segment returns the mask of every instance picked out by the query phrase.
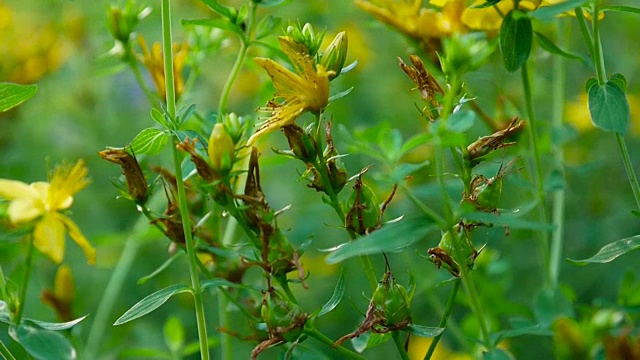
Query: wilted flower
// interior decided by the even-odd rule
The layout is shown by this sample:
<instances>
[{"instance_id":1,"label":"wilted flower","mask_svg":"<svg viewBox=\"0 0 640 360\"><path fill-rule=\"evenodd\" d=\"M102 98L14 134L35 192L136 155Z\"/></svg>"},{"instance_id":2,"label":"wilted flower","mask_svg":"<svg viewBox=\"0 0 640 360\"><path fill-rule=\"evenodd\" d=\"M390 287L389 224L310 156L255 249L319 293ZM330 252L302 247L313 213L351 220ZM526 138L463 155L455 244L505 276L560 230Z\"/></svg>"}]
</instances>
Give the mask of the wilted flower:
<instances>
[{"instance_id":1,"label":"wilted flower","mask_svg":"<svg viewBox=\"0 0 640 360\"><path fill-rule=\"evenodd\" d=\"M148 70L152 78L161 99L164 101L166 97L165 77L164 66L164 61L161 44L158 41L153 44L151 49L149 49L146 42L142 36L138 36L138 42L142 51L142 56L140 60ZM173 53L174 57L173 62L174 84L175 87L176 101L184 91L184 79L182 75L183 68L188 54L188 43L179 44L173 43Z\"/></svg>"},{"instance_id":2,"label":"wilted flower","mask_svg":"<svg viewBox=\"0 0 640 360\"><path fill-rule=\"evenodd\" d=\"M273 99L269 101L266 108L272 115L262 123L257 131L249 138L248 145L252 144L261 136L287 125L293 124L298 117L306 111L318 114L328 105L329 91L329 77L335 72L327 71L322 64L314 65L314 60L307 52L305 46L295 42L291 37L283 36L278 38L282 49L292 62L295 72L290 71L283 66L270 59L264 58L253 59L268 72L276 89Z\"/></svg>"},{"instance_id":3,"label":"wilted flower","mask_svg":"<svg viewBox=\"0 0 640 360\"><path fill-rule=\"evenodd\" d=\"M79 160L73 167L62 165L55 168L51 182L37 182L29 184L14 180L0 179L0 196L10 201L8 212L11 223L15 225L22 225L35 221L33 232L34 247L57 264L63 262L65 243L64 238L65 230L69 232L70 237L81 247L90 264L95 263L95 250L81 232L75 223L61 212L70 208L73 202L73 195L85 187L89 182L86 177L87 171L83 161Z\"/></svg>"},{"instance_id":4,"label":"wilted flower","mask_svg":"<svg viewBox=\"0 0 640 360\"><path fill-rule=\"evenodd\" d=\"M98 152L101 158L121 166L123 175L124 175L128 193L132 197L137 201L141 201L144 202L147 198L147 182L136 158L125 150L120 148L112 148Z\"/></svg>"}]
</instances>

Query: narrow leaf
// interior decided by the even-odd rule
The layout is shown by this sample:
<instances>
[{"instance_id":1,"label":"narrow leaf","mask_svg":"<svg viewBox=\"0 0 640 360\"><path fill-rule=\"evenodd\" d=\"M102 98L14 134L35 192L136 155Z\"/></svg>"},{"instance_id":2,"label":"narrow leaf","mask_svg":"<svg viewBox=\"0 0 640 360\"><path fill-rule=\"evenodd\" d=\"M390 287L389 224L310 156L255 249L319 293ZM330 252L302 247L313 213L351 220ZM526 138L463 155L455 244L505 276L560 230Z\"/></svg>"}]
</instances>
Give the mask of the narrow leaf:
<instances>
[{"instance_id":1,"label":"narrow leaf","mask_svg":"<svg viewBox=\"0 0 640 360\"><path fill-rule=\"evenodd\" d=\"M640 246L640 235L636 235L636 236L623 239L614 242L606 245L599 250L594 256L586 259L578 260L569 259L567 260L576 265L586 265L590 263L607 263L612 261L618 257L632 251L637 250Z\"/></svg>"},{"instance_id":2,"label":"narrow leaf","mask_svg":"<svg viewBox=\"0 0 640 360\"><path fill-rule=\"evenodd\" d=\"M57 331L69 329L84 320L88 315L84 316L68 322L60 323L54 323L41 321L30 319L25 319L33 323L46 330Z\"/></svg>"},{"instance_id":3,"label":"narrow leaf","mask_svg":"<svg viewBox=\"0 0 640 360\"><path fill-rule=\"evenodd\" d=\"M159 124L164 128L169 129L174 128L170 126L170 122L168 122L165 116L161 111L156 108L152 108L150 112L151 117L155 122Z\"/></svg>"},{"instance_id":4,"label":"narrow leaf","mask_svg":"<svg viewBox=\"0 0 640 360\"><path fill-rule=\"evenodd\" d=\"M18 326L12 325L9 328L9 335L17 342L24 347L27 352L36 359L40 360L61 359L77 359L77 353L68 340L64 336L57 332L41 329L35 326L31 326L24 323Z\"/></svg>"},{"instance_id":5,"label":"narrow leaf","mask_svg":"<svg viewBox=\"0 0 640 360\"><path fill-rule=\"evenodd\" d=\"M542 328L540 325L533 325L520 328L513 329L496 332L491 334L491 341L495 347L504 339L517 337L525 335L548 336L552 336L553 334L550 330Z\"/></svg>"},{"instance_id":6,"label":"narrow leaf","mask_svg":"<svg viewBox=\"0 0 640 360\"><path fill-rule=\"evenodd\" d=\"M212 10L225 17L230 18L232 17L232 9L228 7L222 5L217 2L219 1L213 0L200 0L205 4Z\"/></svg>"},{"instance_id":7,"label":"narrow leaf","mask_svg":"<svg viewBox=\"0 0 640 360\"><path fill-rule=\"evenodd\" d=\"M36 94L37 90L37 85L22 85L10 83L0 83L0 112L6 111L18 105L32 97Z\"/></svg>"},{"instance_id":8,"label":"narrow leaf","mask_svg":"<svg viewBox=\"0 0 640 360\"><path fill-rule=\"evenodd\" d=\"M237 25L227 20L223 19L184 19L181 21L182 25L189 25L202 26L230 31L244 38L244 33L241 28Z\"/></svg>"},{"instance_id":9,"label":"narrow leaf","mask_svg":"<svg viewBox=\"0 0 640 360\"><path fill-rule=\"evenodd\" d=\"M406 330L410 333L417 336L422 337L432 338L441 334L444 330L444 328L436 327L428 327L420 325L415 324L411 324L407 326Z\"/></svg>"},{"instance_id":10,"label":"narrow leaf","mask_svg":"<svg viewBox=\"0 0 640 360\"><path fill-rule=\"evenodd\" d=\"M255 35L255 39L258 40L268 36L272 34L278 26L280 26L282 19L278 17L275 17L271 15L267 15L260 20L256 26Z\"/></svg>"},{"instance_id":11,"label":"narrow leaf","mask_svg":"<svg viewBox=\"0 0 640 360\"><path fill-rule=\"evenodd\" d=\"M146 128L139 133L132 141L130 145L134 154L145 154L154 155L159 153L163 150L169 139L169 135L165 131L154 128Z\"/></svg>"},{"instance_id":12,"label":"narrow leaf","mask_svg":"<svg viewBox=\"0 0 640 360\"><path fill-rule=\"evenodd\" d=\"M531 51L533 34L531 19L525 12L518 10L513 10L506 15L501 25L499 42L501 51L503 56L503 61L506 71L513 72L519 69L528 59Z\"/></svg>"},{"instance_id":13,"label":"narrow leaf","mask_svg":"<svg viewBox=\"0 0 640 360\"><path fill-rule=\"evenodd\" d=\"M430 220L423 218L419 218L400 222L387 225L366 236L360 237L352 242L341 245L326 258L327 264L334 264L355 256L377 254L384 252L399 252L425 237L428 232L436 228L436 225Z\"/></svg>"},{"instance_id":14,"label":"narrow leaf","mask_svg":"<svg viewBox=\"0 0 640 360\"><path fill-rule=\"evenodd\" d=\"M184 252L180 251L179 251L169 258L155 270L151 273L139 279L137 282L138 285L141 285L145 283L149 280L156 276L166 269L174 262L184 254Z\"/></svg>"},{"instance_id":15,"label":"narrow leaf","mask_svg":"<svg viewBox=\"0 0 640 360\"><path fill-rule=\"evenodd\" d=\"M330 299L323 306L318 314L318 317L322 316L332 311L341 301L345 291L344 276L341 271L340 277L332 295Z\"/></svg>"},{"instance_id":16,"label":"narrow leaf","mask_svg":"<svg viewBox=\"0 0 640 360\"><path fill-rule=\"evenodd\" d=\"M171 296L181 293L188 292L192 292L192 289L186 285L173 285L156 292L146 297L125 312L113 325L120 325L141 317L155 310L167 301Z\"/></svg>"},{"instance_id":17,"label":"narrow leaf","mask_svg":"<svg viewBox=\"0 0 640 360\"><path fill-rule=\"evenodd\" d=\"M178 112L177 119L177 127L180 128L180 126L194 114L196 108L196 104L191 104L187 106L183 106Z\"/></svg>"},{"instance_id":18,"label":"narrow leaf","mask_svg":"<svg viewBox=\"0 0 640 360\"><path fill-rule=\"evenodd\" d=\"M624 12L635 13L640 14L640 8L638 8L627 6L618 6L612 5L614 6L602 6L599 11L607 12L605 11Z\"/></svg>"},{"instance_id":19,"label":"narrow leaf","mask_svg":"<svg viewBox=\"0 0 640 360\"><path fill-rule=\"evenodd\" d=\"M602 85L592 86L588 92L588 103L592 121L595 126L605 131L618 133L622 135L626 134L629 126L630 116L630 110L628 101L625 93L616 80L609 80L606 84Z\"/></svg>"},{"instance_id":20,"label":"narrow leaf","mask_svg":"<svg viewBox=\"0 0 640 360\"><path fill-rule=\"evenodd\" d=\"M488 225L507 226L513 229L540 230L550 231L554 229L553 225L536 222L520 219L519 217L512 214L507 214L503 213L499 215L482 212L472 212L463 214L462 217L467 221L477 222Z\"/></svg>"},{"instance_id":21,"label":"narrow leaf","mask_svg":"<svg viewBox=\"0 0 640 360\"><path fill-rule=\"evenodd\" d=\"M217 278L213 279L209 279L202 282L201 281L201 286L202 290L204 290L210 288L216 288L222 286L226 286L240 288L246 288L246 286L241 284L231 282L225 279L221 278Z\"/></svg>"},{"instance_id":22,"label":"narrow leaf","mask_svg":"<svg viewBox=\"0 0 640 360\"><path fill-rule=\"evenodd\" d=\"M556 16L574 9L583 5L590 0L569 0L571 1L562 2L555 5L539 7L538 9L530 13L532 17L546 22L553 20Z\"/></svg>"},{"instance_id":23,"label":"narrow leaf","mask_svg":"<svg viewBox=\"0 0 640 360\"><path fill-rule=\"evenodd\" d=\"M570 59L579 61L587 66L588 61L582 57L576 54L571 53L561 49L551 40L539 32L535 31L533 33L537 36L539 44L543 49L552 54L558 55Z\"/></svg>"}]
</instances>

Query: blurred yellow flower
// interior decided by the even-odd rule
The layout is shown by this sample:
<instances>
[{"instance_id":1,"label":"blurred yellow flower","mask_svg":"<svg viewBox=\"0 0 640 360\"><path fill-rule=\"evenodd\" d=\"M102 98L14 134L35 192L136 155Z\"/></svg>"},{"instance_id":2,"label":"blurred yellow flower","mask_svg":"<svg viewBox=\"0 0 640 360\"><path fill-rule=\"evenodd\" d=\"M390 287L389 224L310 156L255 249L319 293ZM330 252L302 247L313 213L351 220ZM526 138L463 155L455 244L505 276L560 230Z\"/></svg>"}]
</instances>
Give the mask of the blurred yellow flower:
<instances>
[{"instance_id":1,"label":"blurred yellow flower","mask_svg":"<svg viewBox=\"0 0 640 360\"><path fill-rule=\"evenodd\" d=\"M334 72L328 71L320 64L314 66L314 59L307 52L305 46L295 42L290 36L280 36L279 40L282 50L292 62L295 72L290 71L283 66L268 58L253 58L257 63L266 70L272 81L276 90L274 97L267 103L266 110L270 112L271 116L261 124L257 131L248 140L249 145L253 144L259 137L287 125L293 124L298 117L307 110L318 115L328 104L329 90L329 78Z\"/></svg>"},{"instance_id":2,"label":"blurred yellow flower","mask_svg":"<svg viewBox=\"0 0 640 360\"><path fill-rule=\"evenodd\" d=\"M162 46L159 42L155 42L150 50L143 36L138 36L138 42L143 54L138 58L148 70L156 87L159 96L162 101L166 101L166 92L164 68L164 62ZM176 101L184 91L184 79L182 74L184 66L188 53L188 43L179 44L173 43L173 70Z\"/></svg>"},{"instance_id":3,"label":"blurred yellow flower","mask_svg":"<svg viewBox=\"0 0 640 360\"><path fill-rule=\"evenodd\" d=\"M69 266L64 264L58 268L55 277L53 290L46 289L42 292L41 297L42 301L53 308L61 321L71 321L73 318L71 309L74 296L74 289L75 285L72 272Z\"/></svg>"},{"instance_id":4,"label":"blurred yellow flower","mask_svg":"<svg viewBox=\"0 0 640 360\"><path fill-rule=\"evenodd\" d=\"M380 21L389 25L425 46L429 52L433 49L433 42L438 41L443 37L447 37L455 33L466 32L467 28L461 21L461 16L465 6L466 0L432 0L430 4L441 8L440 11L422 7L422 0L354 0L357 6Z\"/></svg>"},{"instance_id":5,"label":"blurred yellow flower","mask_svg":"<svg viewBox=\"0 0 640 360\"><path fill-rule=\"evenodd\" d=\"M586 93L582 93L573 101L567 104L565 110L565 117L569 122L575 126L579 133L583 133L595 129L595 125L593 125L588 107L588 96ZM640 135L640 97L629 93L627 96L630 108L631 119L629 132L635 135Z\"/></svg>"},{"instance_id":6,"label":"blurred yellow flower","mask_svg":"<svg viewBox=\"0 0 640 360\"><path fill-rule=\"evenodd\" d=\"M408 355L411 360L423 360L433 340L432 338L414 337L412 336L409 344ZM436 348L431 358L433 360L471 360L475 358L471 355L453 352L444 346L444 345L441 341Z\"/></svg>"},{"instance_id":7,"label":"blurred yellow flower","mask_svg":"<svg viewBox=\"0 0 640 360\"><path fill-rule=\"evenodd\" d=\"M64 257L65 241L64 237L66 229L70 236L82 249L90 264L95 263L95 250L81 232L75 223L61 212L69 208L73 202L73 195L85 187L89 182L86 176L88 172L81 159L72 167L65 165L56 167L50 183L44 182L36 182L29 184L14 180L6 179L0 179L0 196L10 201L8 213L11 224L20 225L36 220L33 232L34 247L56 263L61 263Z\"/></svg>"}]
</instances>

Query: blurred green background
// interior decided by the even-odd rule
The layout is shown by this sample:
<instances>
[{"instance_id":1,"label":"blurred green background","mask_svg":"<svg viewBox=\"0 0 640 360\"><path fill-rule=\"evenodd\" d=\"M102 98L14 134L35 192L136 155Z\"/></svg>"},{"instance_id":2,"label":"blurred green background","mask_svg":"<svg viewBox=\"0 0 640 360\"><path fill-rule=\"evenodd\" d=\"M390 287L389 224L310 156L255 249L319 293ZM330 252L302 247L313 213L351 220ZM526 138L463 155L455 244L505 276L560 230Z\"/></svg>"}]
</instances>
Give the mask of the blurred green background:
<instances>
[{"instance_id":1,"label":"blurred green background","mask_svg":"<svg viewBox=\"0 0 640 360\"><path fill-rule=\"evenodd\" d=\"M108 146L123 147L142 129L151 126L150 106L129 70L107 53L114 45L106 26L107 1L32 1L6 0L0 3L0 81L38 83L38 95L12 111L0 115L0 177L30 182L46 179L47 169L64 160L85 159L93 183L76 196L71 215L99 252L96 266L88 266L80 250L68 240L65 261L72 267L76 285L74 316L91 315L73 331L77 348L81 350L106 285L124 248L125 241L139 215L132 204L118 197L111 180L119 176L119 168L98 158L97 152ZM425 130L426 124L415 109L420 97L410 90L413 85L398 66L397 59L419 51L408 40L355 7L350 0L300 0L259 12L271 12L287 21L313 24L316 29L326 29L328 38L345 29L349 37L348 62L358 59L358 67L331 84L337 92L354 86L350 95L331 104L325 114L333 119L338 150L346 154L351 144L338 128L366 137L366 131L386 123L402 132L405 138ZM631 215L634 203L613 135L600 132L589 123L583 87L587 79L594 76L593 68L572 61L568 65L565 145L567 202L564 257L578 259L590 256L607 243L640 233L637 218ZM305 311L316 310L329 298L341 270L346 275L347 296L334 312L321 319L317 327L334 339L353 330L362 318L351 302L364 312L369 294L357 260L326 266L322 250L349 240L329 207L321 203L319 195L297 180L304 167L274 154L270 147L286 148L284 138L276 133L260 144L263 186L267 199L275 210L290 204L294 207L280 218L280 224L295 245L313 237L311 248L301 259L309 273L308 290L293 287ZM514 318L533 319L533 299L543 283L542 261L534 232L516 231L506 238L502 229L478 231L476 245L488 244L479 261L477 280L483 304L493 316L493 329L506 329ZM640 164L640 50L637 43L638 15L609 12L602 23L603 41L608 75L619 72L626 76L633 121L627 139L634 164ZM426 258L426 249L437 245L440 235L435 233L400 254L390 254L391 267L400 282L406 284L411 272L418 283L412 306L414 323L436 327L449 287L434 287L450 275L436 269ZM188 340L196 340L195 319L189 297L180 295L150 315L122 326L109 328L100 341L101 359L124 358L122 350L140 348L166 349L161 328L171 314L177 316L187 329ZM169 242L159 233L151 229L136 240L142 243L112 312L109 324L145 295L173 283L188 283L186 264L178 261L167 271L142 286L135 282L167 260ZM626 255L609 264L579 267L563 262L560 282L573 289L576 304L584 306L615 303L623 275L629 271L640 277L635 254ZM498 98L506 99L505 116L524 116L520 76L503 71L498 50L489 63L466 77L467 90L491 116L498 116ZM194 91L181 99L182 104L194 103L203 114L215 110L223 83L233 63L239 44L230 35L216 52L204 58ZM264 71L248 60L233 89L228 109L241 115L252 114L269 99L273 90ZM549 134L551 56L534 44L534 96L541 134ZM39 300L41 291L52 286L56 265L38 254L25 314L31 318L54 321L56 315ZM383 199L392 188L385 180L389 170L369 156L354 152L343 160L351 176L365 166L375 164L367 179ZM196 1L173 1L174 41L193 39L193 30L180 26L180 19L210 17L215 15ZM509 340L507 345L519 359L548 358L552 353L551 337L525 337ZM0 240L0 259L5 274L17 282L21 277L24 243L14 239ZM433 165L409 182L433 208L440 209ZM154 10L136 29L150 43L160 39L160 10L158 1L138 1ZM506 180L502 207L511 208L521 205L529 196L520 174ZM401 192L392 203L384 220L419 214ZM461 292L459 305L454 311L452 325L474 331L474 322ZM565 46L583 56L586 52L575 21L569 18L571 42ZM366 356L373 359L395 358L397 352L389 342ZM217 325L216 297L206 296L210 330ZM448 330L443 340L446 347L463 351L466 338L454 338ZM140 159L146 173L151 165L167 165L167 151L160 156ZM239 358L247 358L254 343L233 340ZM405 161L417 162L431 157L430 148L423 148ZM470 141L490 131L480 122L469 133ZM310 339L307 345L335 358L328 348ZM384 270L381 257L373 257L379 275ZM251 270L247 279L260 283L259 272ZM263 358L280 357L281 350L269 350ZM632 0L614 2L618 5L638 5ZM252 56L267 54L261 49L252 49ZM5 343L11 342L3 329L0 337ZM226 4L238 6L242 2L229 0ZM535 23L536 30L550 25ZM453 198L461 193L453 186ZM516 149L526 157L526 148ZM236 311L234 319L244 321Z\"/></svg>"}]
</instances>

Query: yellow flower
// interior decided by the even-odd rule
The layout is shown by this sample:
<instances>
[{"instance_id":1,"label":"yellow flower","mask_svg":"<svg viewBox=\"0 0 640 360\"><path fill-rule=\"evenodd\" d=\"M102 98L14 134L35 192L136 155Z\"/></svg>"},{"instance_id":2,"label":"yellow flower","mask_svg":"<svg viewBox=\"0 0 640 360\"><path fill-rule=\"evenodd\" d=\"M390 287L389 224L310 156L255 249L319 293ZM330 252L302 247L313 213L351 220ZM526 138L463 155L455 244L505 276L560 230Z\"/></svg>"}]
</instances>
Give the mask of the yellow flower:
<instances>
[{"instance_id":1,"label":"yellow flower","mask_svg":"<svg viewBox=\"0 0 640 360\"><path fill-rule=\"evenodd\" d=\"M306 111L318 114L328 105L329 89L329 78L334 72L328 71L320 64L314 66L314 60L306 51L304 46L293 41L292 37L282 36L278 38L282 49L292 62L295 72L289 70L270 59L264 58L253 58L257 63L266 70L272 81L276 90L273 99L268 102L266 108L272 115L261 124L259 128L250 138L248 142L251 145L261 136L287 125L293 124L298 117Z\"/></svg>"},{"instance_id":2,"label":"yellow flower","mask_svg":"<svg viewBox=\"0 0 640 360\"><path fill-rule=\"evenodd\" d=\"M466 32L466 26L459 20L465 7L465 0L436 0L429 4L440 7L440 12L433 9L421 8L423 0L379 0L375 1L355 0L356 5L376 18L380 21L389 25L413 39L420 42L428 47L435 40L460 32Z\"/></svg>"},{"instance_id":3,"label":"yellow flower","mask_svg":"<svg viewBox=\"0 0 640 360\"><path fill-rule=\"evenodd\" d=\"M149 49L145 40L142 36L138 36L138 42L143 53L140 60L148 70L156 87L158 94L164 102L166 98L166 92L164 66L164 61L161 44L158 41L153 44L151 49ZM176 99L177 101L184 90L184 79L182 73L183 69L188 53L188 44L184 43L181 45L173 43L173 70Z\"/></svg>"},{"instance_id":4,"label":"yellow flower","mask_svg":"<svg viewBox=\"0 0 640 360\"><path fill-rule=\"evenodd\" d=\"M29 184L14 180L0 179L0 196L10 201L8 212L9 218L12 224L17 225L27 224L35 220L33 235L34 246L42 253L56 263L61 263L64 257L65 239L64 241L65 230L69 232L70 237L81 247L90 264L95 263L95 250L81 232L75 223L61 212L69 208L73 202L73 195L88 185L87 170L81 159L72 168L66 165L55 167L51 182L37 182Z\"/></svg>"},{"instance_id":5,"label":"yellow flower","mask_svg":"<svg viewBox=\"0 0 640 360\"><path fill-rule=\"evenodd\" d=\"M420 337L411 337L411 340L409 344L408 355L411 360L424 358L433 339ZM449 349L441 342L436 348L431 358L434 360L469 360L473 359L473 356L466 354L454 352Z\"/></svg>"},{"instance_id":6,"label":"yellow flower","mask_svg":"<svg viewBox=\"0 0 640 360\"><path fill-rule=\"evenodd\" d=\"M575 126L579 133L583 133L596 129L591 120L591 117L588 106L588 95L585 93L581 93L578 98L566 105L565 112L565 116L568 121ZM627 97L630 108L631 121L629 130L631 134L640 135L640 113L640 97L632 94L628 94Z\"/></svg>"}]
</instances>

